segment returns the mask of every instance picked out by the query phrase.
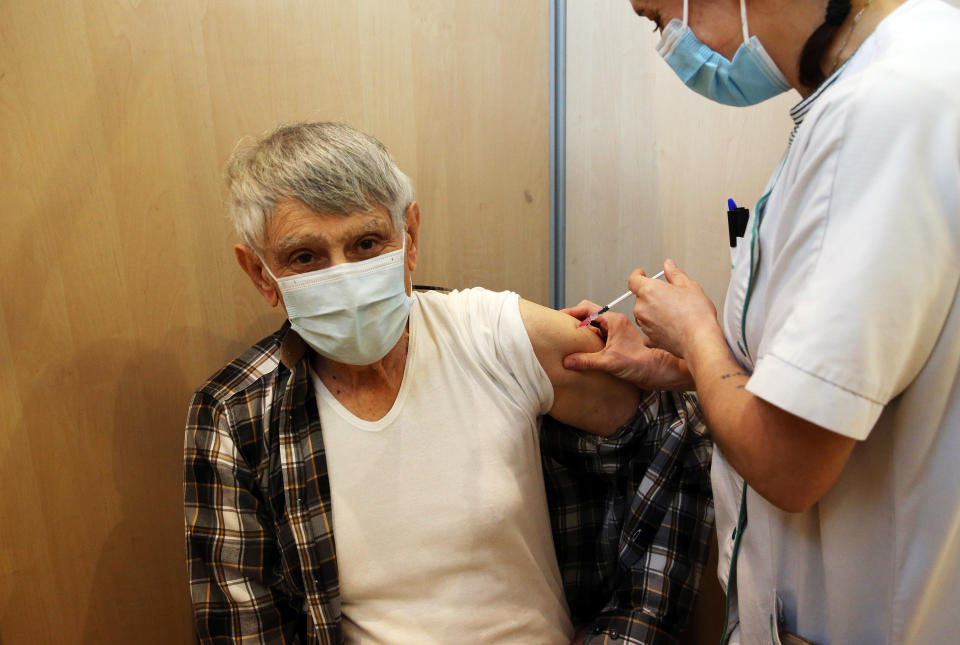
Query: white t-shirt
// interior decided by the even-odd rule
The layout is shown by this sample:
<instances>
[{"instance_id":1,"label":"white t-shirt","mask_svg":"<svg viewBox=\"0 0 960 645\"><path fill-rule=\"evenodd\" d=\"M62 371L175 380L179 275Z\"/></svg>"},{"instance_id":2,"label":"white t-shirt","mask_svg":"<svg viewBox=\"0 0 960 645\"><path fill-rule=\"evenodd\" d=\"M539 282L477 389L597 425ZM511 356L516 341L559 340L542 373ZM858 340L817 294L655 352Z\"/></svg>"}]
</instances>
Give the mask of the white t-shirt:
<instances>
[{"instance_id":1,"label":"white t-shirt","mask_svg":"<svg viewBox=\"0 0 960 645\"><path fill-rule=\"evenodd\" d=\"M568 644L573 632L554 550L540 459L538 421L553 405L553 388L536 357L521 318L517 294L471 289L447 294L417 292L410 314L408 355L402 384L392 409L378 422L363 421L352 414L314 377L331 485L333 529L338 561L344 632L347 643L443 644L464 643Z\"/></svg>"},{"instance_id":2,"label":"white t-shirt","mask_svg":"<svg viewBox=\"0 0 960 645\"><path fill-rule=\"evenodd\" d=\"M960 307L957 296L960 279L960 11L937 0L910 0L886 18L827 89L793 110L804 119L778 172L757 234L759 258L743 331L741 322L749 275L754 212L738 251L723 318L729 344L744 365L754 370L746 388L768 402L831 430L859 440L837 484L811 510L798 514L783 513L748 489L747 524L736 569L742 644L780 642L770 628L781 618L786 629L820 644L951 643L960 641ZM717 451L713 471L722 582L726 582L739 506L741 481Z\"/></svg>"}]
</instances>

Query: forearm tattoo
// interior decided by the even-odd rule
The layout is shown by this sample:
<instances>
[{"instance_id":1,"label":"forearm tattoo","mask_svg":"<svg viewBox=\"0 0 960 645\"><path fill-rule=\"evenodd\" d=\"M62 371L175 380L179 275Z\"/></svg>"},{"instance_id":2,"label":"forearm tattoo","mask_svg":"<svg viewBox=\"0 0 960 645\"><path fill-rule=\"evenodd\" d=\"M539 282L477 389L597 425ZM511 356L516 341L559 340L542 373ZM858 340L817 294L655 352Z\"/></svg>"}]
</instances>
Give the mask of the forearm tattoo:
<instances>
[{"instance_id":1,"label":"forearm tattoo","mask_svg":"<svg viewBox=\"0 0 960 645\"><path fill-rule=\"evenodd\" d=\"M741 371L725 374L721 376L721 380L725 380L732 377L741 376L748 377L751 375ZM736 386L737 389L743 389L745 386L745 384L741 384Z\"/></svg>"}]
</instances>

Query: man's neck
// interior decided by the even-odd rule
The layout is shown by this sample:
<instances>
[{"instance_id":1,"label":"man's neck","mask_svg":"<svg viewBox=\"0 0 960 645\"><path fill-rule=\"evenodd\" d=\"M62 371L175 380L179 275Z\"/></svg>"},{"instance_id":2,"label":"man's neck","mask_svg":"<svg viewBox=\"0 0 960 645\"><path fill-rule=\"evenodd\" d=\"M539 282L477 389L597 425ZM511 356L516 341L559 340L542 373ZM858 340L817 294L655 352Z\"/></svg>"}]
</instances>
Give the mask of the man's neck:
<instances>
[{"instance_id":1,"label":"man's neck","mask_svg":"<svg viewBox=\"0 0 960 645\"><path fill-rule=\"evenodd\" d=\"M370 421L378 420L389 412L397 396L404 377L409 341L409 322L397 344L382 359L372 364L362 366L339 363L320 356L315 357L313 367L323 383L331 393L346 409L359 418Z\"/></svg>"}]
</instances>

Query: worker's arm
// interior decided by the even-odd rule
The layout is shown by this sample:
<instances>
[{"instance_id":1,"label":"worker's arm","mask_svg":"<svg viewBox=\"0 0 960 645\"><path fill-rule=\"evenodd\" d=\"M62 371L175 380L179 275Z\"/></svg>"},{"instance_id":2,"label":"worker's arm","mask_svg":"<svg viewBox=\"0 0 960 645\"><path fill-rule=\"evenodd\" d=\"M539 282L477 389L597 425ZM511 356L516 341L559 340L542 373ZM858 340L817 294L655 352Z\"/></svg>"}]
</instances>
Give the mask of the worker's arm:
<instances>
[{"instance_id":1,"label":"worker's arm","mask_svg":"<svg viewBox=\"0 0 960 645\"><path fill-rule=\"evenodd\" d=\"M759 494L776 506L788 512L803 512L826 494L838 479L856 443L854 439L825 429L773 405L744 389L749 378L732 356L718 327L712 339L705 335L690 343L685 355L697 385L698 395L713 437L729 462Z\"/></svg>"},{"instance_id":2,"label":"worker's arm","mask_svg":"<svg viewBox=\"0 0 960 645\"><path fill-rule=\"evenodd\" d=\"M520 313L537 358L552 383L554 391L554 402L549 414L563 423L600 435L610 435L635 414L639 403L639 390L631 384L601 371L577 372L563 368L563 359L568 354L582 352L595 352L603 349L604 343L597 332L589 327L578 328L579 321L569 315L520 299Z\"/></svg>"},{"instance_id":3,"label":"worker's arm","mask_svg":"<svg viewBox=\"0 0 960 645\"><path fill-rule=\"evenodd\" d=\"M683 358L694 380L712 437L730 463L752 488L777 507L789 512L803 511L818 501L837 481L856 443L853 439L816 425L767 402L745 389L749 376L733 357L716 318L715 309L698 284L687 277L671 260L665 264L667 282L647 279L641 270L633 273L628 286L638 296L634 311L635 318L653 344Z\"/></svg>"}]
</instances>

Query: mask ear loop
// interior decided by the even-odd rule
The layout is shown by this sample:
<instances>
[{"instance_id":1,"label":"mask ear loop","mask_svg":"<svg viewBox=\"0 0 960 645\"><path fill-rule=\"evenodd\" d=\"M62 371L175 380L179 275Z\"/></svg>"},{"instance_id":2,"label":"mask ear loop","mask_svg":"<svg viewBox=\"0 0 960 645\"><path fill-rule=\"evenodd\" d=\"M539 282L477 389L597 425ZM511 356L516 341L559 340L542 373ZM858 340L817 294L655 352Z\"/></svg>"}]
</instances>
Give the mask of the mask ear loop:
<instances>
[{"instance_id":1,"label":"mask ear loop","mask_svg":"<svg viewBox=\"0 0 960 645\"><path fill-rule=\"evenodd\" d=\"M402 245L401 250L403 253L401 257L401 261L406 268L406 256L407 258L406 249L406 238L407 232L405 226L402 233ZM413 271L411 271L409 277L409 286L405 278L404 282L406 288L408 285L412 294L413 290L414 282L413 275Z\"/></svg>"},{"instance_id":2,"label":"mask ear loop","mask_svg":"<svg viewBox=\"0 0 960 645\"><path fill-rule=\"evenodd\" d=\"M258 253L257 256L268 275L273 279L275 283L278 283L278 278L274 275L265 261L262 256Z\"/></svg>"},{"instance_id":3,"label":"mask ear loop","mask_svg":"<svg viewBox=\"0 0 960 645\"><path fill-rule=\"evenodd\" d=\"M263 258L259 253L256 253L257 257L260 261L264 270L266 271L268 275L272 278L277 289L280 289L281 293L282 295L282 290L279 285L279 281L277 277L273 273Z\"/></svg>"},{"instance_id":4,"label":"mask ear loop","mask_svg":"<svg viewBox=\"0 0 960 645\"><path fill-rule=\"evenodd\" d=\"M746 0L740 0L740 12L743 40L746 45L749 40L749 30L746 9ZM689 11L689 0L683 0L683 26L688 27Z\"/></svg>"},{"instance_id":5,"label":"mask ear loop","mask_svg":"<svg viewBox=\"0 0 960 645\"><path fill-rule=\"evenodd\" d=\"M744 44L748 44L749 38L749 31L747 18L746 5L746 0L740 0L740 6L741 20L743 40Z\"/></svg>"}]
</instances>

